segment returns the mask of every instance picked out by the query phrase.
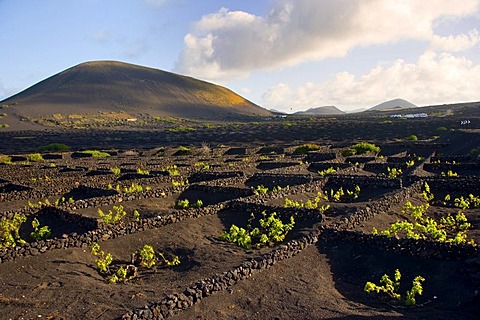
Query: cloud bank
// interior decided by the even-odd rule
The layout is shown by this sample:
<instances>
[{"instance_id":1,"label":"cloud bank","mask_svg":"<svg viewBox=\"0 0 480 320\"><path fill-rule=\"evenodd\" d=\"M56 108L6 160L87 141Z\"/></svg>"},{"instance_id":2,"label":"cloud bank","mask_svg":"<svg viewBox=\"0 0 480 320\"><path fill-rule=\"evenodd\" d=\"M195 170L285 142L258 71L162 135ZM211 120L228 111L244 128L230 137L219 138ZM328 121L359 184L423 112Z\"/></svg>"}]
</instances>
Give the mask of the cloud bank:
<instances>
[{"instance_id":1,"label":"cloud bank","mask_svg":"<svg viewBox=\"0 0 480 320\"><path fill-rule=\"evenodd\" d=\"M446 37L439 36L437 35L433 35L430 48L448 52L459 52L467 50L477 45L480 41L480 35L478 29L473 29L467 34L461 34L456 36L450 35Z\"/></svg>"},{"instance_id":2,"label":"cloud bank","mask_svg":"<svg viewBox=\"0 0 480 320\"><path fill-rule=\"evenodd\" d=\"M365 107L369 107L393 98L404 98L418 105L452 103L464 101L480 101L480 65L476 65L470 60L463 57L456 57L450 53L436 53L430 50L419 57L416 63L407 63L401 59L397 60L387 67L381 66L375 67L366 74L359 76L346 72L338 73L334 79L318 84L308 82L298 88L293 89L282 83L270 88L262 97L264 107L288 112L326 105L334 105L345 110L350 110Z\"/></svg>"},{"instance_id":3,"label":"cloud bank","mask_svg":"<svg viewBox=\"0 0 480 320\"><path fill-rule=\"evenodd\" d=\"M443 37L433 34L434 23L441 18L453 18L468 15L478 11L480 0L464 0L460 1L440 0L419 1L415 0L394 1L374 0L276 0L267 16L259 16L240 11L230 11L224 8L215 13L205 16L193 25L192 31L183 38L185 46L180 56L175 69L180 72L211 80L226 80L234 78L247 77L253 70L282 68L308 61L345 56L349 50L357 46L392 43L405 39L417 39L431 41L433 49L447 49L455 52L458 44L462 48L474 46L479 40L478 30L467 35Z\"/></svg>"}]
</instances>

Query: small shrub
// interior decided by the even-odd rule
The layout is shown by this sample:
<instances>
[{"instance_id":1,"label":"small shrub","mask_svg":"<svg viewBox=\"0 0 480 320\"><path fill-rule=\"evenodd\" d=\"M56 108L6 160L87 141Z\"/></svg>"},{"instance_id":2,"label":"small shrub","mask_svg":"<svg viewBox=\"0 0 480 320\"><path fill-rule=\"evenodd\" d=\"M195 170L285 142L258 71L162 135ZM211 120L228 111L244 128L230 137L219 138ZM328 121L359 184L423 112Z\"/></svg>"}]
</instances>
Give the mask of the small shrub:
<instances>
[{"instance_id":1,"label":"small shrub","mask_svg":"<svg viewBox=\"0 0 480 320\"><path fill-rule=\"evenodd\" d=\"M195 208L199 208L203 207L203 201L199 199L197 201L191 204L191 207Z\"/></svg>"},{"instance_id":2,"label":"small shrub","mask_svg":"<svg viewBox=\"0 0 480 320\"><path fill-rule=\"evenodd\" d=\"M114 274L109 278L109 282L110 284L114 284L118 282L124 282L128 280L128 268L123 266L120 266Z\"/></svg>"},{"instance_id":3,"label":"small shrub","mask_svg":"<svg viewBox=\"0 0 480 320\"><path fill-rule=\"evenodd\" d=\"M182 180L178 181L172 180L172 186L175 187L185 186L189 184L189 183L188 179L184 181Z\"/></svg>"},{"instance_id":4,"label":"small shrub","mask_svg":"<svg viewBox=\"0 0 480 320\"><path fill-rule=\"evenodd\" d=\"M162 259L163 263L167 266L175 266L180 264L181 263L178 256L174 256L172 260L170 260L166 259L164 255L160 252L158 252L158 254Z\"/></svg>"},{"instance_id":5,"label":"small shrub","mask_svg":"<svg viewBox=\"0 0 480 320\"><path fill-rule=\"evenodd\" d=\"M106 158L112 156L109 153L96 150L87 150L79 152L85 154L89 154L94 158Z\"/></svg>"},{"instance_id":6,"label":"small shrub","mask_svg":"<svg viewBox=\"0 0 480 320\"><path fill-rule=\"evenodd\" d=\"M36 240L37 241L46 239L51 236L51 232L48 226L44 226L40 227L40 223L36 217L32 222L32 226L34 230L30 235L32 239Z\"/></svg>"},{"instance_id":7,"label":"small shrub","mask_svg":"<svg viewBox=\"0 0 480 320\"><path fill-rule=\"evenodd\" d=\"M293 154L299 155L300 154L306 154L311 151L315 151L320 150L320 146L316 144L303 144L295 149L293 152Z\"/></svg>"},{"instance_id":8,"label":"small shrub","mask_svg":"<svg viewBox=\"0 0 480 320\"><path fill-rule=\"evenodd\" d=\"M145 267L150 269L151 268L156 264L155 251L152 246L145 244L142 249L140 249L137 253L140 258L140 262L141 266Z\"/></svg>"},{"instance_id":9,"label":"small shrub","mask_svg":"<svg viewBox=\"0 0 480 320\"><path fill-rule=\"evenodd\" d=\"M158 260L157 255L161 258L160 263L165 265L169 267L179 265L180 261L178 256L174 256L172 260L165 259L165 255L160 252L156 252L152 246L145 244L142 249L138 250L134 255L136 262L140 264L140 266L150 269L157 264Z\"/></svg>"},{"instance_id":10,"label":"small shrub","mask_svg":"<svg viewBox=\"0 0 480 320\"><path fill-rule=\"evenodd\" d=\"M0 155L0 163L5 164L9 164L13 163L11 161L12 158L10 156L6 155Z\"/></svg>"},{"instance_id":11,"label":"small shrub","mask_svg":"<svg viewBox=\"0 0 480 320\"><path fill-rule=\"evenodd\" d=\"M449 170L446 172L441 172L441 176L444 177L446 176L451 177L457 177L458 175L458 173L451 171L453 170Z\"/></svg>"},{"instance_id":12,"label":"small shrub","mask_svg":"<svg viewBox=\"0 0 480 320\"><path fill-rule=\"evenodd\" d=\"M126 215L127 214L122 205L118 205L120 206L113 206L113 211L109 209L108 213L104 213L101 209L98 209L97 213L104 224L115 224L120 222Z\"/></svg>"},{"instance_id":13,"label":"small shrub","mask_svg":"<svg viewBox=\"0 0 480 320\"><path fill-rule=\"evenodd\" d=\"M181 199L177 201L177 205L176 203L177 208L184 209L188 209L190 207L190 203L188 199Z\"/></svg>"},{"instance_id":14,"label":"small shrub","mask_svg":"<svg viewBox=\"0 0 480 320\"><path fill-rule=\"evenodd\" d=\"M64 144L60 143L52 143L47 145L39 147L37 150L39 152L54 152L67 151L71 148L70 147Z\"/></svg>"},{"instance_id":15,"label":"small shrub","mask_svg":"<svg viewBox=\"0 0 480 320\"><path fill-rule=\"evenodd\" d=\"M194 165L195 168L201 168L201 170L206 170L210 169L210 165L208 163L202 162L196 162Z\"/></svg>"},{"instance_id":16,"label":"small shrub","mask_svg":"<svg viewBox=\"0 0 480 320\"><path fill-rule=\"evenodd\" d=\"M265 245L270 245L274 243L283 241L287 233L293 229L295 222L293 217L290 217L290 223L286 224L276 217L276 213L274 212L267 217L266 212L262 212L263 218L259 220L259 227L251 229L251 224L247 225L247 229L232 225L229 231L224 233L221 237L224 241L235 243L245 249L250 249L253 247L258 248ZM249 221L253 221L255 217L252 215Z\"/></svg>"},{"instance_id":17,"label":"small shrub","mask_svg":"<svg viewBox=\"0 0 480 320\"><path fill-rule=\"evenodd\" d=\"M336 168L331 167L320 171L318 171L318 174L322 177L326 175L335 173L338 169L339 168L334 169Z\"/></svg>"},{"instance_id":18,"label":"small shrub","mask_svg":"<svg viewBox=\"0 0 480 320\"><path fill-rule=\"evenodd\" d=\"M18 243L22 244L26 242L20 238L19 230L21 226L26 220L26 216L22 214L15 213L13 219L8 219L5 217L0 218L0 248L9 247L15 247Z\"/></svg>"},{"instance_id":19,"label":"small shrub","mask_svg":"<svg viewBox=\"0 0 480 320\"><path fill-rule=\"evenodd\" d=\"M123 192L128 194L131 193L139 193L145 191L150 191L151 189L151 187L149 186L145 186L145 187L139 184L133 183L128 187L124 187L123 190L122 190L118 184L116 188L117 192Z\"/></svg>"},{"instance_id":20,"label":"small shrub","mask_svg":"<svg viewBox=\"0 0 480 320\"><path fill-rule=\"evenodd\" d=\"M393 168L387 167L387 177L391 179L393 179L397 178L403 174L402 170L399 168Z\"/></svg>"},{"instance_id":21,"label":"small shrub","mask_svg":"<svg viewBox=\"0 0 480 320\"><path fill-rule=\"evenodd\" d=\"M258 196L266 195L269 190L268 187L266 187L262 185L259 185L255 188L252 187L254 194Z\"/></svg>"},{"instance_id":22,"label":"small shrub","mask_svg":"<svg viewBox=\"0 0 480 320\"><path fill-rule=\"evenodd\" d=\"M99 271L100 272L105 274L109 273L109 267L112 262L113 262L113 258L112 254L104 252L101 248L99 244L95 242L95 243L92 244L91 253L98 258L96 260L95 262L96 266Z\"/></svg>"},{"instance_id":23,"label":"small shrub","mask_svg":"<svg viewBox=\"0 0 480 320\"><path fill-rule=\"evenodd\" d=\"M312 200L307 200L305 203L301 202L288 199L290 198L285 198L285 202L284 207L287 208L291 207L296 208L317 209L322 213L329 209L331 205L319 205L322 200L328 201L328 197L323 194L322 192L318 192L316 197Z\"/></svg>"},{"instance_id":24,"label":"small shrub","mask_svg":"<svg viewBox=\"0 0 480 320\"><path fill-rule=\"evenodd\" d=\"M35 153L27 155L27 160L31 162L39 162L44 161L44 160L41 154L39 153Z\"/></svg>"},{"instance_id":25,"label":"small shrub","mask_svg":"<svg viewBox=\"0 0 480 320\"><path fill-rule=\"evenodd\" d=\"M359 195L360 195L361 189L358 185L356 185L353 190L343 189L345 188L341 187L336 191L332 189L330 190L330 194L328 198L328 200L336 202L347 201L353 201L357 199L358 199Z\"/></svg>"},{"instance_id":26,"label":"small shrub","mask_svg":"<svg viewBox=\"0 0 480 320\"><path fill-rule=\"evenodd\" d=\"M364 291L368 293L374 292L378 294L383 292L393 299L400 300L401 296L398 292L400 285L401 275L400 271L396 268L393 281L387 274L383 275L380 281L381 286L374 284L376 283L368 282L365 284ZM412 282L412 288L406 292L405 304L410 306L416 304L415 295L423 295L423 291L422 282L426 280L420 276L416 276Z\"/></svg>"},{"instance_id":27,"label":"small shrub","mask_svg":"<svg viewBox=\"0 0 480 320\"><path fill-rule=\"evenodd\" d=\"M170 165L172 166L167 166L164 170L168 172L169 176L173 177L176 176L180 176L180 174L179 170L178 170L176 165Z\"/></svg>"},{"instance_id":28,"label":"small shrub","mask_svg":"<svg viewBox=\"0 0 480 320\"><path fill-rule=\"evenodd\" d=\"M360 155L368 153L378 153L381 151L380 147L376 146L375 144L364 142L360 142L344 150L343 149L342 155L345 156Z\"/></svg>"},{"instance_id":29,"label":"small shrub","mask_svg":"<svg viewBox=\"0 0 480 320\"><path fill-rule=\"evenodd\" d=\"M138 222L139 220L140 222L140 212L139 214L138 210L135 209L133 213L133 220Z\"/></svg>"},{"instance_id":30,"label":"small shrub","mask_svg":"<svg viewBox=\"0 0 480 320\"><path fill-rule=\"evenodd\" d=\"M111 169L110 167L110 170L113 174L118 175L120 175L121 171L121 168L116 167L112 167Z\"/></svg>"},{"instance_id":31,"label":"small shrub","mask_svg":"<svg viewBox=\"0 0 480 320\"><path fill-rule=\"evenodd\" d=\"M137 168L137 174L144 175L149 175L150 173L150 171L145 169Z\"/></svg>"},{"instance_id":32,"label":"small shrub","mask_svg":"<svg viewBox=\"0 0 480 320\"><path fill-rule=\"evenodd\" d=\"M455 245L464 244L475 245L474 239L467 241L467 232L471 225L468 221L465 215L461 210L454 216L449 214L440 218L438 222L432 218L424 216L429 207L428 202L422 205L414 206L411 202L407 201L404 206L402 213L411 217L413 223L406 220L393 222L387 229L380 232L374 227L371 233L375 235L379 234L389 237L397 237L400 233L405 234L405 237L416 240L427 240L445 243L450 243Z\"/></svg>"},{"instance_id":33,"label":"small shrub","mask_svg":"<svg viewBox=\"0 0 480 320\"><path fill-rule=\"evenodd\" d=\"M415 135L409 135L411 136L407 137L407 140L414 141L418 141L418 137Z\"/></svg>"}]
</instances>

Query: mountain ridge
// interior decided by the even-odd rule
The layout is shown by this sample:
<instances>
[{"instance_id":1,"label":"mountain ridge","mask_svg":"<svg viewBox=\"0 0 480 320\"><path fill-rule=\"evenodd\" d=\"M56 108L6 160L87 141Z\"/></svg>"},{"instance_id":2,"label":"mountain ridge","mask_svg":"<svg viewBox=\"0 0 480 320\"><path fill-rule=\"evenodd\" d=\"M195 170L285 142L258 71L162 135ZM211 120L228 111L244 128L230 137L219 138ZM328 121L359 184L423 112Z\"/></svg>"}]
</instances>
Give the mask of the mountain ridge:
<instances>
[{"instance_id":1,"label":"mountain ridge","mask_svg":"<svg viewBox=\"0 0 480 320\"><path fill-rule=\"evenodd\" d=\"M398 98L397 99L389 100L382 103L376 105L366 110L367 111L381 111L397 109L400 110L400 109L417 108L418 106L404 99Z\"/></svg>"},{"instance_id":2,"label":"mountain ridge","mask_svg":"<svg viewBox=\"0 0 480 320\"><path fill-rule=\"evenodd\" d=\"M345 114L345 112L341 110L334 106L322 106L320 107L310 108L304 111L300 111L293 113L296 115L336 115Z\"/></svg>"}]
</instances>

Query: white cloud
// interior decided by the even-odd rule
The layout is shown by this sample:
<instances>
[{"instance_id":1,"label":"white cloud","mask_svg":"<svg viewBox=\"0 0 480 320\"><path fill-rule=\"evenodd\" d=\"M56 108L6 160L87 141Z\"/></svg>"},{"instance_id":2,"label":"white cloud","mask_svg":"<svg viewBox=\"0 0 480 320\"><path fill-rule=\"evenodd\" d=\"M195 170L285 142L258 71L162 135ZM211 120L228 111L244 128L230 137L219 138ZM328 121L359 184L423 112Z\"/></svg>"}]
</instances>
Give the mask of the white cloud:
<instances>
[{"instance_id":1,"label":"white cloud","mask_svg":"<svg viewBox=\"0 0 480 320\"><path fill-rule=\"evenodd\" d=\"M193 25L193 30L184 37L185 46L176 67L177 71L212 80L218 80L246 76L253 70L279 68L313 60L345 56L352 47L396 42L405 39L419 39L429 41L433 36L433 25L436 20L443 17L458 17L477 12L480 0L465 0L461 1L439 0L420 1L416 0L391 1L379 0L277 0L268 14L263 17L240 11L230 11L224 8L215 13L205 16Z\"/></svg>"},{"instance_id":2,"label":"white cloud","mask_svg":"<svg viewBox=\"0 0 480 320\"><path fill-rule=\"evenodd\" d=\"M438 50L450 52L459 52L467 50L472 48L477 45L480 41L480 34L477 29L473 29L467 34L461 34L456 36L452 35L445 37L433 35L432 40L430 45L432 50Z\"/></svg>"},{"instance_id":3,"label":"white cloud","mask_svg":"<svg viewBox=\"0 0 480 320\"><path fill-rule=\"evenodd\" d=\"M395 98L404 98L418 105L427 105L480 100L480 66L463 57L456 57L449 53L438 54L432 51L427 51L421 56L415 64L407 63L400 59L387 66L377 66L365 74L358 77L348 72L338 73L335 78L320 84L308 83L296 89L292 89L284 84L279 84L266 91L262 98L264 107L277 109L283 111L296 111L326 105L334 105L346 110L350 110L362 107L370 107L376 104Z\"/></svg>"}]
</instances>

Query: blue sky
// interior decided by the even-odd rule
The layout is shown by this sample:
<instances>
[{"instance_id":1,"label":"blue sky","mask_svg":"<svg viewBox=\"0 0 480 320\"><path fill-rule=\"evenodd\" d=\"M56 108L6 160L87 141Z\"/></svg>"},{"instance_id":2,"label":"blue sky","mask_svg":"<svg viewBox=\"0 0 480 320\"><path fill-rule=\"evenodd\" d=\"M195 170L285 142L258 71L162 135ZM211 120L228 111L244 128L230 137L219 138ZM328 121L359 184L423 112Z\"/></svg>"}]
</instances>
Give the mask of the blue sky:
<instances>
[{"instance_id":1,"label":"blue sky","mask_svg":"<svg viewBox=\"0 0 480 320\"><path fill-rule=\"evenodd\" d=\"M438 104L480 100L480 0L425 0L240 0L223 1L197 0L0 0L0 101L60 71L86 61L99 60L117 60L185 74L226 86L263 107L289 112L325 105L334 105L345 111L368 107L390 99L403 98L419 105Z\"/></svg>"}]
</instances>

